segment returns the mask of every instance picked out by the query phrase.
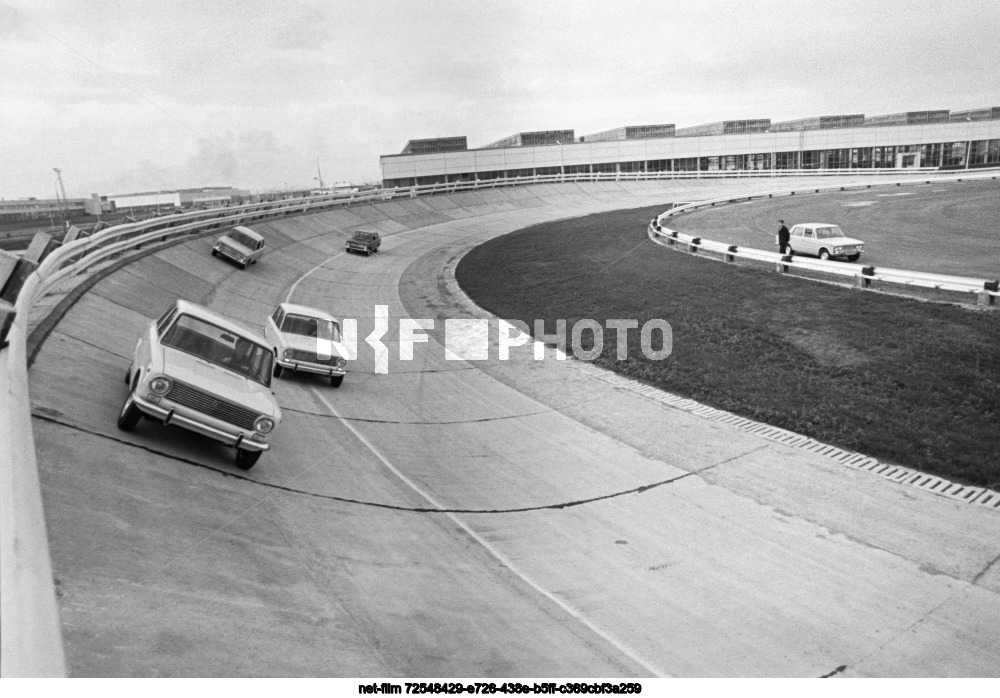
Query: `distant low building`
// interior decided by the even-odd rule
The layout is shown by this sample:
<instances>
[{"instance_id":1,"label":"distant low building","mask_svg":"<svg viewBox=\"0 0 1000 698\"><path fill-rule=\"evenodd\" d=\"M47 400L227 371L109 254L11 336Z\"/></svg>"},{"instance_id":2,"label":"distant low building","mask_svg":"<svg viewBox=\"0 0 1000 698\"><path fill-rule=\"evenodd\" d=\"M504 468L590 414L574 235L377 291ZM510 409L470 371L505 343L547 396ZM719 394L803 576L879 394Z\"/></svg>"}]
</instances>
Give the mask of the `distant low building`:
<instances>
[{"instance_id":1,"label":"distant low building","mask_svg":"<svg viewBox=\"0 0 1000 698\"><path fill-rule=\"evenodd\" d=\"M59 199L39 199L32 196L24 199L0 200L0 221L9 221L42 219L51 217L55 220L60 220L64 216L68 218L78 217L86 215L90 200L79 198L63 200Z\"/></svg>"},{"instance_id":2,"label":"distant low building","mask_svg":"<svg viewBox=\"0 0 1000 698\"><path fill-rule=\"evenodd\" d=\"M127 194L108 195L107 199L113 206L114 211L127 213L131 215L156 211L169 211L181 207L181 198L179 192L151 192Z\"/></svg>"}]
</instances>

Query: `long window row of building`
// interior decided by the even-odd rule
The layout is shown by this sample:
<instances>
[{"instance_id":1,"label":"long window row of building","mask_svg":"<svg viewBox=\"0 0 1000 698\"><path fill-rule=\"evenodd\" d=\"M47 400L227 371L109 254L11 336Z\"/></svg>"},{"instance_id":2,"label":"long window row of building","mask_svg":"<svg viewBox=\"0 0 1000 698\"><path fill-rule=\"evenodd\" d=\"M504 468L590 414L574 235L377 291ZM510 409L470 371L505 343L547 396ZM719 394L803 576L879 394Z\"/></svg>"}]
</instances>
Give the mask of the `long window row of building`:
<instances>
[{"instance_id":1,"label":"long window row of building","mask_svg":"<svg viewBox=\"0 0 1000 698\"><path fill-rule=\"evenodd\" d=\"M572 141L571 130L523 133L470 151L454 138L411 141L403 154L380 157L384 186L395 187L542 175L569 175L581 173L690 172L912 168L955 168L1000 167L1000 107L958 112L909 112L866 119L861 115L813 117L776 124L764 131L765 120L732 121L674 130L673 125L633 126L605 131ZM442 147L436 150L434 141L439 140Z\"/></svg>"},{"instance_id":2,"label":"long window row of building","mask_svg":"<svg viewBox=\"0 0 1000 698\"><path fill-rule=\"evenodd\" d=\"M980 141L812 150L692 157L634 160L545 167L524 167L511 169L429 174L421 176L385 179L384 186L401 187L442 183L546 175L593 173L684 172L705 172L763 170L856 169L930 167L957 169L985 167L1000 167L1000 138Z\"/></svg>"}]
</instances>

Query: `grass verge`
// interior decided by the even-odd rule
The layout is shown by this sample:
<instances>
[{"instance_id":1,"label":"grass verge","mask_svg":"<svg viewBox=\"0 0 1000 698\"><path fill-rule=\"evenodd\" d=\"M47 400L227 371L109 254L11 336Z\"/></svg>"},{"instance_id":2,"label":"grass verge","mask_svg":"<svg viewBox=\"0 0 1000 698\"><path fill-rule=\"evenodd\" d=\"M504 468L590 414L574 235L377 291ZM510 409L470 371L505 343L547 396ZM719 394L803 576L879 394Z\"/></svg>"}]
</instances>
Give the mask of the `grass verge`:
<instances>
[{"instance_id":1,"label":"grass verge","mask_svg":"<svg viewBox=\"0 0 1000 698\"><path fill-rule=\"evenodd\" d=\"M535 319L544 319L551 333L557 319L566 319L568 329L579 319L636 319L640 326L649 319L666 319L673 329L673 351L667 359L652 362L641 354L638 330L629 331L627 359L616 359L616 331L605 328L604 350L594 363L686 397L845 448L968 484L1000 489L1000 312L970 310L793 279L760 269L721 264L660 248L646 239L645 224L664 207L654 206L543 224L502 236L471 250L455 270L459 285L480 305L501 318L522 320L532 327Z\"/></svg>"}]
</instances>

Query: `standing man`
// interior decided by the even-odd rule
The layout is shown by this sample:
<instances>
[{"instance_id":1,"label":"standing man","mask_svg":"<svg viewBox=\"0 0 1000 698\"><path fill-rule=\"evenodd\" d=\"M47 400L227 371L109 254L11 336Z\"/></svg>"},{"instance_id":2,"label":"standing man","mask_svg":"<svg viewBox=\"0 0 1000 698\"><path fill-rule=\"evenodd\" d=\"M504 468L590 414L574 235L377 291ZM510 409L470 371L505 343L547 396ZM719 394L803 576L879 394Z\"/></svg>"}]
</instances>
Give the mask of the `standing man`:
<instances>
[{"instance_id":1,"label":"standing man","mask_svg":"<svg viewBox=\"0 0 1000 698\"><path fill-rule=\"evenodd\" d=\"M788 254L790 239L790 232L783 220L779 220L780 227L779 228L777 238L780 254Z\"/></svg>"}]
</instances>

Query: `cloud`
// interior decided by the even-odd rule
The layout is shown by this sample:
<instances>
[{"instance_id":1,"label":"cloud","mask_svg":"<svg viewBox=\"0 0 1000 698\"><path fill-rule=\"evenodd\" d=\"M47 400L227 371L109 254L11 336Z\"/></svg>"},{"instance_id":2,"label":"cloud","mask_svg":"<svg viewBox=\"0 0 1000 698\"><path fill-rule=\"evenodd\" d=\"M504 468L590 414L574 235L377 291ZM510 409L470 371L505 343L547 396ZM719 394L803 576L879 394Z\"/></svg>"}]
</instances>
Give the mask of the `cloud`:
<instances>
[{"instance_id":1,"label":"cloud","mask_svg":"<svg viewBox=\"0 0 1000 698\"><path fill-rule=\"evenodd\" d=\"M262 130L253 130L235 134L229 133L219 138L198 140L196 152L180 165L173 165L158 163L145 159L123 173L97 182L97 191L119 193L133 191L228 185L258 189L281 188L287 185L297 187L308 181L316 162L294 147L280 143L273 132Z\"/></svg>"}]
</instances>

